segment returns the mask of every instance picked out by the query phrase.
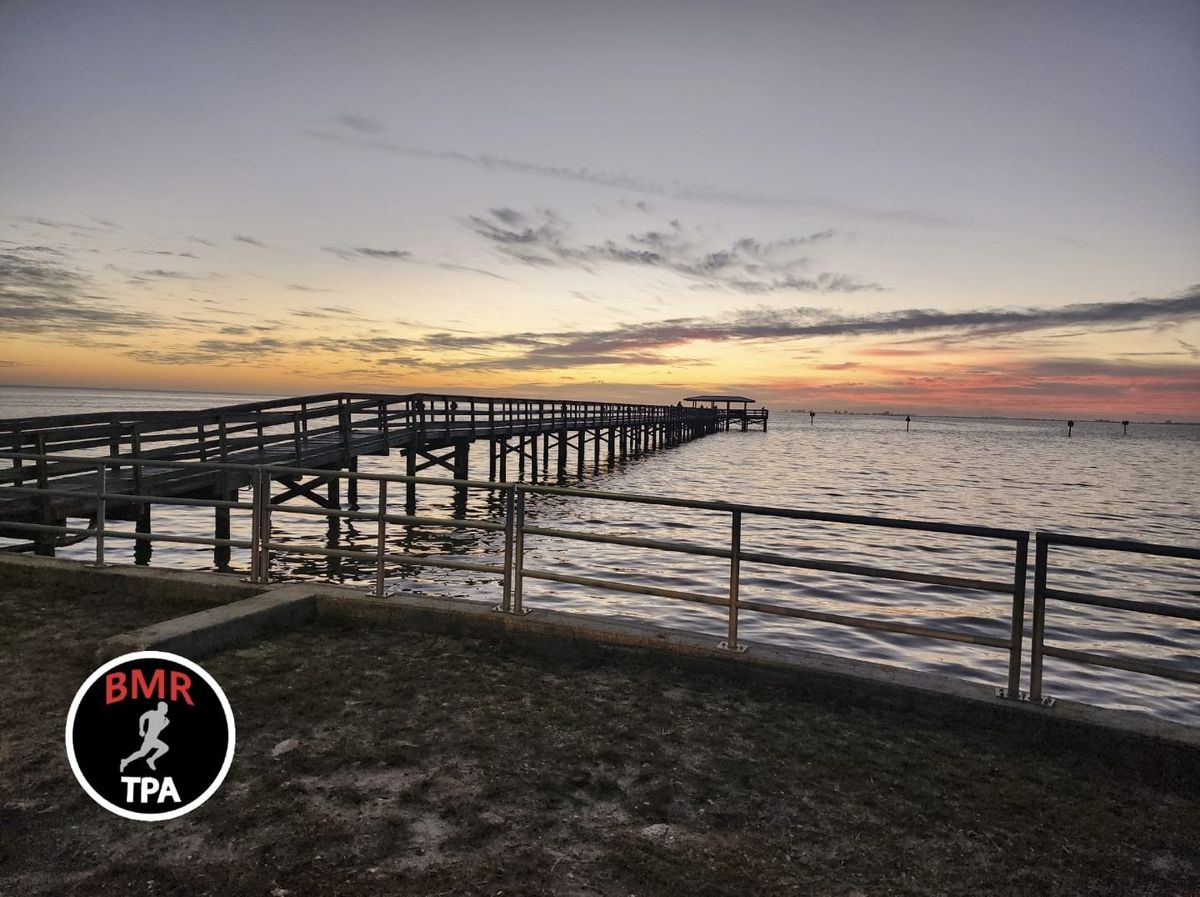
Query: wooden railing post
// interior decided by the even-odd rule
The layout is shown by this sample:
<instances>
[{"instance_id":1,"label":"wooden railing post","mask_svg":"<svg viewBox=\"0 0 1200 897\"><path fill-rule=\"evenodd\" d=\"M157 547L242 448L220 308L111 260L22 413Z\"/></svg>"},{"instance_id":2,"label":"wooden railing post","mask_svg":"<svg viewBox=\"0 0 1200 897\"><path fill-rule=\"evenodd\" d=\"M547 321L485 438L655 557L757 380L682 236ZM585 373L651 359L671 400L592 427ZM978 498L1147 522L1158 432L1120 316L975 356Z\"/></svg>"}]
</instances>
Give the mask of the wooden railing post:
<instances>
[{"instance_id":1,"label":"wooden railing post","mask_svg":"<svg viewBox=\"0 0 1200 897\"><path fill-rule=\"evenodd\" d=\"M293 412L292 416L293 420L293 441L295 461L296 466L302 466L303 448L303 442L300 416L300 412Z\"/></svg>"},{"instance_id":2,"label":"wooden railing post","mask_svg":"<svg viewBox=\"0 0 1200 897\"><path fill-rule=\"evenodd\" d=\"M15 454L22 454L23 446L23 435L20 426L13 427L12 445L12 449ZM24 482L22 470L23 462L21 458L12 458L12 467L16 472L14 475L14 484L18 487L22 487Z\"/></svg>"},{"instance_id":3,"label":"wooden railing post","mask_svg":"<svg viewBox=\"0 0 1200 897\"><path fill-rule=\"evenodd\" d=\"M38 432L35 437L35 449L38 456L36 463L36 468L37 484L39 489L48 489L48 479L45 436L44 432Z\"/></svg>"},{"instance_id":4,"label":"wooden railing post","mask_svg":"<svg viewBox=\"0 0 1200 897\"><path fill-rule=\"evenodd\" d=\"M342 445L343 457L345 461L349 460L351 452L350 439L351 441L351 427L349 407L347 400L338 398L338 414L339 428Z\"/></svg>"},{"instance_id":5,"label":"wooden railing post","mask_svg":"<svg viewBox=\"0 0 1200 897\"><path fill-rule=\"evenodd\" d=\"M141 454L140 425L137 421L131 425L131 454L134 459L139 458ZM143 465L135 462L132 466L134 489L135 493L139 494L143 494Z\"/></svg>"}]
</instances>

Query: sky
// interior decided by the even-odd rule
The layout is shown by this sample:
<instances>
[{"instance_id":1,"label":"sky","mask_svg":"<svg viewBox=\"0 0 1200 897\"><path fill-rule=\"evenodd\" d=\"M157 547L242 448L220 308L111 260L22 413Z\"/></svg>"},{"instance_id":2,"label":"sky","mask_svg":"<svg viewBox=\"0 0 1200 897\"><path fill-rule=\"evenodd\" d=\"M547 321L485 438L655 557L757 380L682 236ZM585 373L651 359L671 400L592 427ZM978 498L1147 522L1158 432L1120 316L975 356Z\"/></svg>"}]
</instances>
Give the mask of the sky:
<instances>
[{"instance_id":1,"label":"sky","mask_svg":"<svg viewBox=\"0 0 1200 897\"><path fill-rule=\"evenodd\" d=\"M704 0L341 2L0 0L0 383L283 393L423 390L667 402L700 392L746 393L771 408L1156 419L1200 417L1200 8L1191 0L948 2L708 2Z\"/></svg>"}]
</instances>

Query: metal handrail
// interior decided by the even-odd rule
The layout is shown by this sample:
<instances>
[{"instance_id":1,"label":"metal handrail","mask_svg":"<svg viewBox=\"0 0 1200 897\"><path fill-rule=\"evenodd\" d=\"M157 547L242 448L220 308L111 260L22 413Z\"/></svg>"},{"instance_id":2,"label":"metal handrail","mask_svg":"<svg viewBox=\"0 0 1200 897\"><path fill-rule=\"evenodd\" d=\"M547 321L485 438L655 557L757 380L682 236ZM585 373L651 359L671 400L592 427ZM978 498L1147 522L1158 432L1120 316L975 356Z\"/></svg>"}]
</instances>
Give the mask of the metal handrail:
<instances>
[{"instance_id":1,"label":"metal handrail","mask_svg":"<svg viewBox=\"0 0 1200 897\"><path fill-rule=\"evenodd\" d=\"M728 635L721 645L730 650L745 651L737 633L741 611L794 617L870 630L893 632L1005 649L1009 652L1009 676L1005 696L1019 697L1028 532L934 521L916 521L707 500L675 498L525 484L293 466L135 458L55 457L88 464L97 470L95 523L87 529L9 522L3 528L96 537L96 564L105 564L105 538L125 538L143 542L160 541L251 549L251 581L270 582L272 552L281 552L376 561L375 594L385 596L385 565L441 567L500 574L504 590L498 610L525 614L523 587L525 578L566 583L726 607ZM875 578L886 578L1013 594L1011 631L1008 638L982 636L975 633L746 601L739 597L741 565L746 562L825 570ZM741 529L745 515L956 534L1009 542L1015 547L1013 584L742 550ZM527 567L524 556L526 536L573 539L714 557L730 561L727 595L721 596L598 577L583 577ZM559 496L726 513L731 516L729 548L665 540L621 536L526 525L526 502L530 495ZM104 523L109 502L166 503L251 510L250 539L214 538L112 530ZM108 469L126 466L203 473L241 473L251 489L251 502L157 496L143 490L113 491L105 486ZM503 563L495 564L386 551L386 526L395 524L464 528L504 533ZM504 497L504 522L389 513L386 488L391 482L501 492ZM269 501L273 478L305 476L375 482L380 490L379 506L372 510L276 506ZM274 513L376 522L376 550L330 548L277 541L270 534ZM46 455L0 452L0 457L42 461ZM26 492L60 493L65 490L11 487ZM154 482L147 472L140 482Z\"/></svg>"},{"instance_id":2,"label":"metal handrail","mask_svg":"<svg viewBox=\"0 0 1200 897\"><path fill-rule=\"evenodd\" d=\"M1195 560L1200 560L1200 548L1040 531L1036 533L1033 616L1031 635L1029 700L1050 705L1055 699L1043 695L1043 678L1044 656L1051 656L1086 665L1120 669L1200 685L1200 673L1167 664L1130 657L1080 651L1047 644L1045 638L1045 617L1048 600L1053 600L1082 605L1096 606L1188 620L1200 620L1200 608L1189 608L1083 592L1050 588L1048 584L1049 570L1049 550L1054 545Z\"/></svg>"}]
</instances>

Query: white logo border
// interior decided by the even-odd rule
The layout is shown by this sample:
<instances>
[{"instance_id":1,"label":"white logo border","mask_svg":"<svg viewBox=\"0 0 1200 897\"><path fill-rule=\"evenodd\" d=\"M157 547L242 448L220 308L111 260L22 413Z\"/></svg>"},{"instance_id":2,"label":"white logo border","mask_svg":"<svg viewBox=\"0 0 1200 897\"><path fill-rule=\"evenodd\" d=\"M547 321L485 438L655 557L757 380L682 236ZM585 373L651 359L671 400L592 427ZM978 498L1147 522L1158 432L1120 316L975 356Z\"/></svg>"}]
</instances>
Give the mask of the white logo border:
<instances>
[{"instance_id":1,"label":"white logo border","mask_svg":"<svg viewBox=\"0 0 1200 897\"><path fill-rule=\"evenodd\" d=\"M209 673L192 660L169 652L146 650L124 654L103 664L90 675L76 693L70 707L65 726L65 741L68 760L76 779L90 797L104 808L124 818L142 821L164 821L182 816L196 809L208 800L220 787L231 767L235 748L235 725L231 706L223 690ZM114 667L130 661L143 659L172 661L183 665L201 677L215 692L224 711L228 730L228 744L222 767L213 782L200 796L186 805L158 813L135 812L113 804L94 789L82 773L76 757L73 735L74 722L83 696L98 679Z\"/></svg>"}]
</instances>

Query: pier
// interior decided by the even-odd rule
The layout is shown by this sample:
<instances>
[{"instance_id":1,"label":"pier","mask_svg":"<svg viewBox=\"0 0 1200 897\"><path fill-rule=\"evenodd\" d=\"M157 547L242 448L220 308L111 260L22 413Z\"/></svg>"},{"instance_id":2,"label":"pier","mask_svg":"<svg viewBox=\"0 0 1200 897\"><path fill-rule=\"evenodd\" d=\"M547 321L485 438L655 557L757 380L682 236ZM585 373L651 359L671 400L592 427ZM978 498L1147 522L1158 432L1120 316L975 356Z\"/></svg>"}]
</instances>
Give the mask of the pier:
<instances>
[{"instance_id":1,"label":"pier","mask_svg":"<svg viewBox=\"0 0 1200 897\"><path fill-rule=\"evenodd\" d=\"M107 494L106 515L111 519L134 520L138 534L152 534L151 502L121 498L122 493L215 507L215 562L222 568L229 558L229 513L240 489L251 485L251 468L262 468L283 489L271 491L272 506L302 498L326 509L357 508L358 479L348 478L343 502L337 471L357 472L358 457L402 451L409 478L434 468L447 471L457 480L468 480L471 449L480 442L488 453L488 478L492 482L557 480L603 468L718 431L722 420L715 410L682 406L536 400L458 395L333 393L231 405L207 410L94 413L0 420L0 451L15 455L0 473L0 535L35 532L36 553L51 556L68 517L96 517L97 494ZM405 489L405 509L411 516L417 509L417 483L409 481ZM220 470L189 466L182 462L232 464ZM86 459L92 455L119 462L98 464ZM461 508L466 498L465 487L456 493ZM149 539L138 544L148 552Z\"/></svg>"},{"instance_id":2,"label":"pier","mask_svg":"<svg viewBox=\"0 0 1200 897\"><path fill-rule=\"evenodd\" d=\"M769 413L766 408L750 409L748 405L757 403L755 399L738 395L711 394L689 397L684 400L689 403L691 408L703 408L707 406L710 411L716 412L720 428L727 431L737 426L744 432L752 428L758 428L766 432L768 423Z\"/></svg>"},{"instance_id":3,"label":"pier","mask_svg":"<svg viewBox=\"0 0 1200 897\"><path fill-rule=\"evenodd\" d=\"M1200 548L939 521L902 519L714 500L572 488L566 481L640 455L726 429L732 418L711 407L662 406L435 395L368 395L355 393L282 399L193 412L102 413L0 421L0 536L28 541L7 548L51 556L59 545L92 540L98 570L107 567L106 545L112 540L132 540L135 564L147 565L154 542L212 547L216 569L228 571L233 549L249 553L248 581L264 587L279 580L276 559L283 555L325 558L332 574L343 561L357 562L372 571L374 598L392 600L387 579L411 568L440 568L486 575L480 590L504 617L526 615L525 584L534 580L708 607L724 617L725 636L713 649L737 657L749 648L739 629L743 615L780 618L969 645L1001 654L1007 671L987 692L993 698L1048 707L1057 700L1044 680L1044 657L1200 686L1200 673L1193 665L1057 639L1045 623L1066 605L1091 606L1152 617L1200 621L1200 609L1171 601L1137 599L1066 589L1057 560L1063 548L1120 552L1132 560L1200 562ZM902 615L838 614L818 604L743 595L740 582L744 567L782 571L818 571L1003 598L1003 605L988 604L992 627L916 624ZM881 539L890 531L975 538L1007 557L1004 564L985 576L895 568L818 555L802 544L755 545L755 523L770 520L831 524ZM526 512L527 503L552 496L585 505L624 503L633 515L668 507L685 526L716 514L726 521L716 540L699 541L623 535L577 526L552 527ZM584 577L547 563L549 555L526 551L529 541L618 546L647 550L651 572L662 553L720 560L728 574L696 574L685 587L665 588L637 568ZM414 527L487 534L492 551L478 554L416 549L408 538ZM212 509L213 536L151 524L154 505ZM358 470L359 457L403 451L405 474ZM299 515L324 522L328 538L288 539L288 521ZM448 514L418 513L418 490L453 495ZM342 547L337 528L352 524L371 534L363 546ZM488 452L487 477L472 478L468 459L477 442ZM483 495L489 512L467 516L468 495ZM114 527L115 521L134 521L134 529ZM1032 577L1032 609L1025 600Z\"/></svg>"}]
</instances>

